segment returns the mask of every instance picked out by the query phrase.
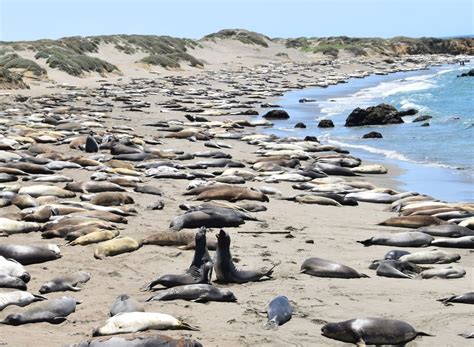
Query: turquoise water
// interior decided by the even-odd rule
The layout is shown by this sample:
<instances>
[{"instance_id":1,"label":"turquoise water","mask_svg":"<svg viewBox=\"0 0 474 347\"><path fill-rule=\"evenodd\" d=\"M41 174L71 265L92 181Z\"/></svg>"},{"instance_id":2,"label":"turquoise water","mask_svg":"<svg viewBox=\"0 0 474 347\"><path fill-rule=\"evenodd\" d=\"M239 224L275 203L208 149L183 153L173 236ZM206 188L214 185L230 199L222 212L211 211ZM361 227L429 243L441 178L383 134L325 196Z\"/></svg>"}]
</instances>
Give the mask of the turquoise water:
<instances>
[{"instance_id":1,"label":"turquoise water","mask_svg":"<svg viewBox=\"0 0 474 347\"><path fill-rule=\"evenodd\" d=\"M315 135L323 142L344 146L363 159L396 164L404 169L404 174L400 177L405 189L415 190L449 201L474 201L473 175L474 171L474 77L456 78L457 75L474 67L474 63L469 63L465 66L451 65L436 67L421 71L398 73L382 76L373 75L363 79L351 79L347 83L325 88L314 88L289 92L277 102L290 113L290 120L275 121L274 128L266 130L281 136L296 136ZM355 108L376 105L383 102L390 104L399 109L417 108L419 112L416 116L404 117L405 124L396 125L357 127L347 128L343 126L348 115ZM428 127L421 127L421 123L411 123L413 119L420 115L429 115L433 117ZM317 128L318 120L328 118L333 120L335 128L327 130ZM361 139L362 135L370 131L377 131L383 134L384 139ZM294 123L303 121L308 129L294 129ZM301 104L297 101L302 98L315 99L315 102Z\"/></svg>"}]
</instances>

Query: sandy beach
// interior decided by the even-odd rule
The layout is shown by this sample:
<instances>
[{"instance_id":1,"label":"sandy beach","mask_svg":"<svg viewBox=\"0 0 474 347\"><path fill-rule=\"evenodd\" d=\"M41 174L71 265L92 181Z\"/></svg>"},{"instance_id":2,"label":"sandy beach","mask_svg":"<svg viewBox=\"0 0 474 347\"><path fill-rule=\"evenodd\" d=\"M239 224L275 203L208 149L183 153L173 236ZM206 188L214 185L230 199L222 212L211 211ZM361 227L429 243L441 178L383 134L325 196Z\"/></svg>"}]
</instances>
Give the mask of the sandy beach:
<instances>
[{"instance_id":1,"label":"sandy beach","mask_svg":"<svg viewBox=\"0 0 474 347\"><path fill-rule=\"evenodd\" d=\"M63 238L42 239L39 231L0 238L0 244L59 245L62 257L54 261L26 266L31 278L27 290L36 294L42 284L56 276L80 270L89 271L93 276L81 291L47 294L49 300L65 295L72 296L81 302L65 322L57 325L40 323L17 326L1 325L0 344L6 346L63 346L91 339L92 330L108 320L110 307L118 295L127 294L139 301L147 311L171 314L199 327L199 331L164 331L164 335L193 338L206 346L344 346L341 342L328 339L321 335L322 324L360 317L381 317L403 320L418 329L436 336L415 339L408 346L470 346L470 341L457 335L473 331L474 316L470 305L456 304L444 307L437 299L473 291L474 258L470 249L450 249L461 256L460 262L453 265L466 270L466 276L456 279L404 279L379 277L368 267L374 259L382 259L385 253L396 247L382 246L365 247L356 241L367 239L380 232L396 233L407 229L376 225L398 213L387 211L388 204L359 202L358 206L325 206L299 203L280 198L302 193L292 188L294 182L264 183L266 173L253 170L249 162L258 158L259 146L242 140L224 138L229 134L247 135L260 133L260 127L238 126L236 120L255 120L269 110L260 105L274 102L286 91L314 86L315 82L333 84L345 80L349 75L423 68L428 64L454 61L450 57L420 56L409 61L400 60L395 67L379 59L340 57L337 64L308 60L303 53L296 52L289 62L282 59L265 60L281 51L281 46L272 46L263 53L253 47L229 40L229 42L207 43L193 54L210 63L203 69L139 71L129 64L130 57L102 50L123 72L123 76L74 78L62 72L50 74L51 81L32 82L30 90L3 91L0 97L4 137L27 136L34 130L47 133L56 129L32 118L56 113L68 121L87 125L78 131L60 131L59 140L41 144L42 150L57 152L64 158L93 156L79 149L71 149L64 139L86 134L92 129L101 137L113 133L160 152L163 157L150 160L174 161L175 153L192 153L217 149L230 155L233 161L246 163L242 169L252 172L256 178L245 182L244 187L274 187L282 195L269 195L266 211L251 213L260 221L249 221L237 228L224 228L231 236L231 252L238 268L257 268L277 265L271 280L239 284L218 285L232 291L239 300L235 303L212 302L205 304L180 300L165 302L144 302L152 293L139 290L158 275L180 273L188 268L193 256L192 250L146 245L133 252L97 260L93 255L97 245L69 246ZM154 233L168 230L172 219L183 212L178 208L181 203L200 204L185 194L189 179L160 179L149 177L135 165L141 162L128 162L134 165L142 182L163 190L163 196L135 193L132 188L126 188L126 193L133 197L136 214L127 217L128 224L117 224L121 235L140 240ZM349 266L370 277L355 279L322 278L300 273L300 265L309 257L318 257ZM277 330L265 330L266 306L275 295L287 295L295 309L292 319ZM204 146L205 141L186 138L178 139L165 137L172 133L148 124L162 122L198 132L203 131L211 135L210 141L228 144L231 148L212 149ZM349 181L367 181L380 188L399 190L401 169L389 164L386 175L365 174L355 177L343 177ZM57 173L72 178L75 182L87 181L97 169L63 169ZM150 106L134 111L117 99L121 96L131 97L134 103L148 102ZM28 186L38 183L21 180L0 184L4 191L15 185ZM10 205L0 209L0 216L12 216L20 211L16 206ZM10 305L0 312L0 319L24 309ZM41 105L41 98L70 97L67 101ZM258 117L232 114L247 110L243 104L260 113ZM210 122L188 122L186 114L205 117ZM161 199L164 203L163 210L152 210L146 207ZM178 163L185 165L207 159L195 157ZM17 153L25 153L26 148L19 137ZM173 110L170 106L173 100L187 110ZM219 228L208 229L207 238L213 239ZM209 168L197 171L220 173L224 168ZM412 252L437 248L432 246L425 248L403 248ZM25 102L14 101L16 95L29 96ZM201 108L203 112L189 112L193 108ZM98 153L109 155L108 149ZM449 265L429 265L436 268Z\"/></svg>"}]
</instances>

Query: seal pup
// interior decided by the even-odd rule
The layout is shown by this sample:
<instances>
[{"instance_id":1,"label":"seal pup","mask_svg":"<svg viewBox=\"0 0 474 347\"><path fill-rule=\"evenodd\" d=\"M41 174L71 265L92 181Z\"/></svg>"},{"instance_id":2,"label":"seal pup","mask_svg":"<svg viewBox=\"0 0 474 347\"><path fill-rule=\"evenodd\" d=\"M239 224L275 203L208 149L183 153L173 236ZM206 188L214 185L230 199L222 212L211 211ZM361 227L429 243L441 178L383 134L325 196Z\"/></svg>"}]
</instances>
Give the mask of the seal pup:
<instances>
[{"instance_id":1,"label":"seal pup","mask_svg":"<svg viewBox=\"0 0 474 347\"><path fill-rule=\"evenodd\" d=\"M161 330L172 329L191 330L198 331L199 329L173 317L173 316L161 313L153 312L127 312L118 314L108 319L103 326L93 330L92 336L110 335L122 333L133 333L148 330Z\"/></svg>"},{"instance_id":2,"label":"seal pup","mask_svg":"<svg viewBox=\"0 0 474 347\"><path fill-rule=\"evenodd\" d=\"M432 236L447 237L456 238L466 236L474 236L474 230L455 224L443 224L439 225L433 225L416 229L416 231L423 232Z\"/></svg>"},{"instance_id":3,"label":"seal pup","mask_svg":"<svg viewBox=\"0 0 474 347\"><path fill-rule=\"evenodd\" d=\"M83 288L76 286L79 284L86 284L90 279L92 275L88 272L82 271L79 271L60 277L55 278L49 281L42 285L39 291L42 294L61 291L79 291Z\"/></svg>"},{"instance_id":4,"label":"seal pup","mask_svg":"<svg viewBox=\"0 0 474 347\"><path fill-rule=\"evenodd\" d=\"M26 284L22 279L5 274L0 273L0 288L10 288L22 290L26 290L27 288Z\"/></svg>"},{"instance_id":5,"label":"seal pup","mask_svg":"<svg viewBox=\"0 0 474 347\"><path fill-rule=\"evenodd\" d=\"M53 324L59 324L65 321L67 316L75 311L77 301L73 298L65 296L57 299L43 301L30 306L30 307L20 313L10 314L2 321L0 321L0 324L14 325L15 326L29 323L46 322Z\"/></svg>"},{"instance_id":6,"label":"seal pup","mask_svg":"<svg viewBox=\"0 0 474 347\"><path fill-rule=\"evenodd\" d=\"M86 139L85 144L85 151L88 153L95 153L99 151L99 146L94 137L94 132L92 131L90 131Z\"/></svg>"},{"instance_id":7,"label":"seal pup","mask_svg":"<svg viewBox=\"0 0 474 347\"><path fill-rule=\"evenodd\" d=\"M110 310L110 315L111 317L116 315L120 313L131 312L145 312L144 308L134 299L130 297L130 296L126 294L123 294L118 296L112 305L111 309Z\"/></svg>"},{"instance_id":8,"label":"seal pup","mask_svg":"<svg viewBox=\"0 0 474 347\"><path fill-rule=\"evenodd\" d=\"M380 245L400 247L426 247L430 245L434 239L431 235L429 235L419 232L398 232L400 233L386 234L379 234L371 238L357 242L362 244L367 247L374 245Z\"/></svg>"},{"instance_id":9,"label":"seal pup","mask_svg":"<svg viewBox=\"0 0 474 347\"><path fill-rule=\"evenodd\" d=\"M466 271L463 269L455 268L450 266L445 268L430 269L422 271L419 275L420 278L425 279L437 278L450 279L454 279L463 277L466 275Z\"/></svg>"},{"instance_id":10,"label":"seal pup","mask_svg":"<svg viewBox=\"0 0 474 347\"><path fill-rule=\"evenodd\" d=\"M344 342L356 344L360 346L367 345L404 345L419 336L434 336L427 333L417 331L412 326L405 322L397 320L381 318L357 318L341 322L325 324L321 329L322 335L328 338Z\"/></svg>"},{"instance_id":11,"label":"seal pup","mask_svg":"<svg viewBox=\"0 0 474 347\"><path fill-rule=\"evenodd\" d=\"M214 266L216 274L217 282L226 283L245 283L258 281L264 277L271 278L275 264L271 269L251 270L238 270L233 263L230 250L230 246L231 240L229 235L223 230L221 230L216 236L218 240Z\"/></svg>"},{"instance_id":12,"label":"seal pup","mask_svg":"<svg viewBox=\"0 0 474 347\"><path fill-rule=\"evenodd\" d=\"M401 256L398 260L405 261L417 264L446 264L456 262L461 259L460 255L455 253L451 253L439 250L434 249L432 250L417 252Z\"/></svg>"},{"instance_id":13,"label":"seal pup","mask_svg":"<svg viewBox=\"0 0 474 347\"><path fill-rule=\"evenodd\" d=\"M197 302L204 303L211 301L228 302L234 302L238 300L231 291L227 289L223 289L207 284L192 284L188 285L182 285L160 291L159 294L152 296L145 301L166 301L180 299Z\"/></svg>"},{"instance_id":14,"label":"seal pup","mask_svg":"<svg viewBox=\"0 0 474 347\"><path fill-rule=\"evenodd\" d=\"M450 303L457 303L470 304L474 304L474 292L470 292L460 295L456 295L436 300L441 302L446 305L450 305Z\"/></svg>"},{"instance_id":15,"label":"seal pup","mask_svg":"<svg viewBox=\"0 0 474 347\"><path fill-rule=\"evenodd\" d=\"M20 278L23 282L27 283L30 281L31 277L22 264L13 259L7 259L2 256L0 256L0 274Z\"/></svg>"},{"instance_id":16,"label":"seal pup","mask_svg":"<svg viewBox=\"0 0 474 347\"><path fill-rule=\"evenodd\" d=\"M284 324L290 320L292 316L293 312L293 308L286 296L279 295L274 298L268 303L267 308L267 316L268 320L265 324L263 328L276 330L279 326Z\"/></svg>"},{"instance_id":17,"label":"seal pup","mask_svg":"<svg viewBox=\"0 0 474 347\"><path fill-rule=\"evenodd\" d=\"M24 291L14 291L12 292L4 293L0 293L0 312L6 307L12 305L23 307L37 301L42 301L47 299L42 296L37 295Z\"/></svg>"},{"instance_id":18,"label":"seal pup","mask_svg":"<svg viewBox=\"0 0 474 347\"><path fill-rule=\"evenodd\" d=\"M118 255L123 253L132 252L136 250L141 247L140 243L134 239L130 237L121 237L103 242L98 245L94 252L94 257L97 259L104 259L105 257Z\"/></svg>"},{"instance_id":19,"label":"seal pup","mask_svg":"<svg viewBox=\"0 0 474 347\"><path fill-rule=\"evenodd\" d=\"M313 258L306 259L301 266L301 273L310 274L308 275L319 277L340 278L344 278L348 279L353 278L366 278L370 276L360 273L353 269L347 266L319 258L315 257L311 257Z\"/></svg>"}]
</instances>

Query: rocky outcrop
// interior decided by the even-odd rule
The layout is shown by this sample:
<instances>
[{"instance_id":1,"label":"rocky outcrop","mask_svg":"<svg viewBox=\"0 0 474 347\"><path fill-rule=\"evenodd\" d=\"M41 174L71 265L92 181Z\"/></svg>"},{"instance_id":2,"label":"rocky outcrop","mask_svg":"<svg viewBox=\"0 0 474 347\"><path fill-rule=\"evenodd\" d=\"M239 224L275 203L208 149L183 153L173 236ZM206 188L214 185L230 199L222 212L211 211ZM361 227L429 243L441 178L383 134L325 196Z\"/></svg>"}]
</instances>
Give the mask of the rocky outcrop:
<instances>
[{"instance_id":1,"label":"rocky outcrop","mask_svg":"<svg viewBox=\"0 0 474 347\"><path fill-rule=\"evenodd\" d=\"M462 73L456 77L474 77L474 69L471 69L471 70L465 73Z\"/></svg>"},{"instance_id":2,"label":"rocky outcrop","mask_svg":"<svg viewBox=\"0 0 474 347\"><path fill-rule=\"evenodd\" d=\"M334 126L334 124L332 120L328 119L322 119L324 120L320 120L319 124L318 122L318 127L323 128L333 128Z\"/></svg>"},{"instance_id":3,"label":"rocky outcrop","mask_svg":"<svg viewBox=\"0 0 474 347\"><path fill-rule=\"evenodd\" d=\"M275 120L282 119L286 119L290 118L289 114L286 111L282 110L270 110L272 111L268 111L264 116L263 114L263 118L268 119L277 119Z\"/></svg>"},{"instance_id":4,"label":"rocky outcrop","mask_svg":"<svg viewBox=\"0 0 474 347\"><path fill-rule=\"evenodd\" d=\"M400 111L399 110L398 115L401 117L414 115L418 113L418 110L413 108L411 108L409 109L404 111Z\"/></svg>"},{"instance_id":5,"label":"rocky outcrop","mask_svg":"<svg viewBox=\"0 0 474 347\"><path fill-rule=\"evenodd\" d=\"M382 134L378 132L374 131L368 133L363 135L362 137L363 139L378 138L383 138Z\"/></svg>"},{"instance_id":6,"label":"rocky outcrop","mask_svg":"<svg viewBox=\"0 0 474 347\"><path fill-rule=\"evenodd\" d=\"M359 108L354 109L349 115L346 120L345 126L350 127L355 126L378 125L397 124L404 123L402 117L395 107L385 104L381 104L376 106L372 106L365 109Z\"/></svg>"},{"instance_id":7,"label":"rocky outcrop","mask_svg":"<svg viewBox=\"0 0 474 347\"><path fill-rule=\"evenodd\" d=\"M299 122L295 124L295 128L306 128L306 125L304 124L305 123Z\"/></svg>"}]
</instances>

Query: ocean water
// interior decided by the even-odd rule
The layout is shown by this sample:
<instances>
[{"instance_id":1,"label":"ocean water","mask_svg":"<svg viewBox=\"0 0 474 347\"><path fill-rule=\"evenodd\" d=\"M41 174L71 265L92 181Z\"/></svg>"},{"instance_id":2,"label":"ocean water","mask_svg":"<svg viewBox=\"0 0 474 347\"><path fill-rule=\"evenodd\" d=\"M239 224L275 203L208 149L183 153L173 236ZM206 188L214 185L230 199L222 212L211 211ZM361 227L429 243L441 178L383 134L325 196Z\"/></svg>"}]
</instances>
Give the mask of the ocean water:
<instances>
[{"instance_id":1,"label":"ocean water","mask_svg":"<svg viewBox=\"0 0 474 347\"><path fill-rule=\"evenodd\" d=\"M436 66L426 70L396 73L382 76L375 75L362 79L351 79L346 83L326 88L314 88L289 92L276 102L290 114L290 120L274 121L274 128L264 130L282 136L297 136L316 135L322 142L343 146L364 160L397 164L404 172L400 178L403 188L417 191L450 201L474 201L474 77L456 78L457 75L474 67L474 61L463 66L455 65ZM403 110L415 107L419 112L416 116L403 117L405 124L380 126L352 127L344 127L345 120L354 108L372 106L385 102ZM422 127L420 122L412 123L413 119L420 115L429 115L433 117L428 127ZM331 129L318 129L317 124L320 119L331 119L336 127ZM371 131L377 131L383 134L383 139L361 139L362 135ZM294 129L296 122L305 122L307 129ZM302 98L315 99L315 102L303 103L298 102Z\"/></svg>"}]
</instances>

